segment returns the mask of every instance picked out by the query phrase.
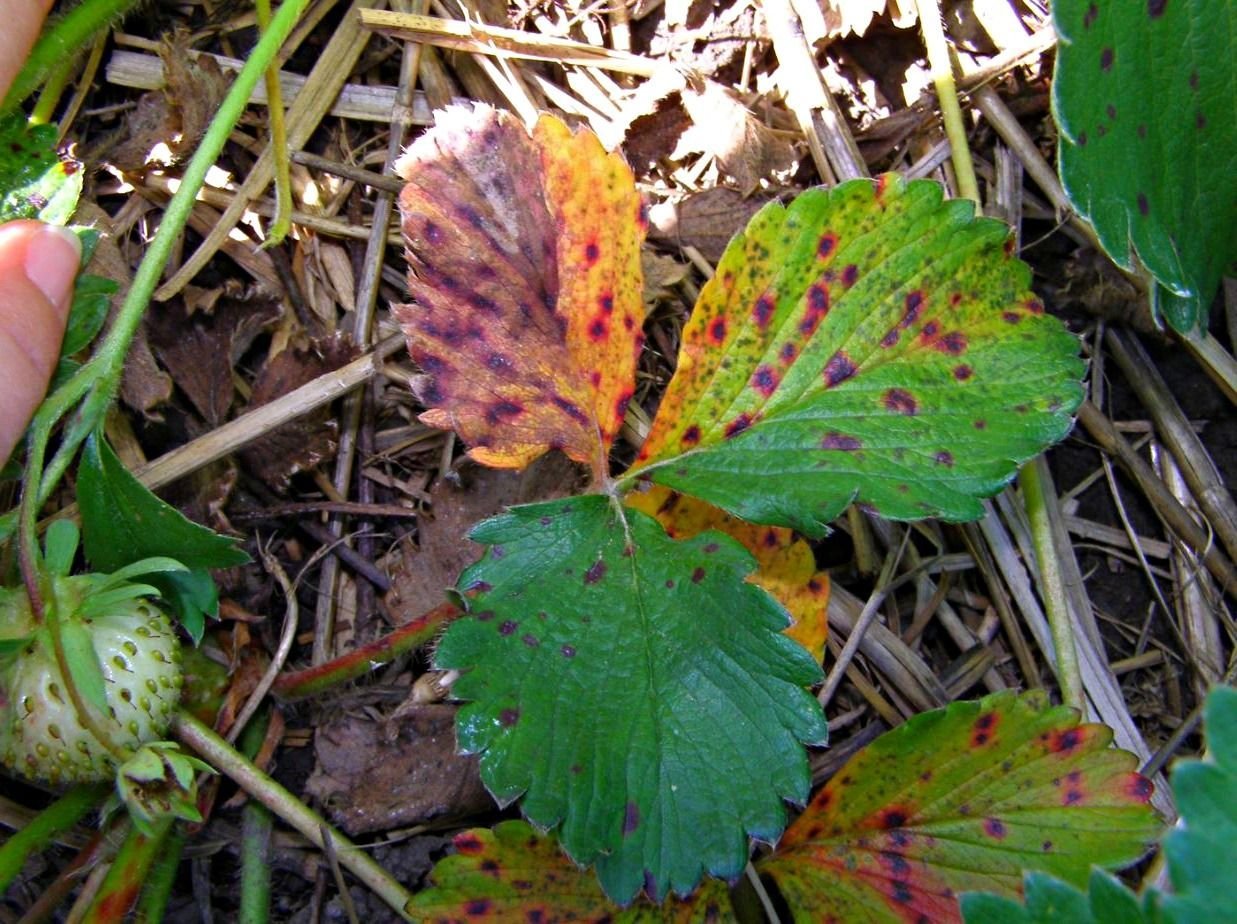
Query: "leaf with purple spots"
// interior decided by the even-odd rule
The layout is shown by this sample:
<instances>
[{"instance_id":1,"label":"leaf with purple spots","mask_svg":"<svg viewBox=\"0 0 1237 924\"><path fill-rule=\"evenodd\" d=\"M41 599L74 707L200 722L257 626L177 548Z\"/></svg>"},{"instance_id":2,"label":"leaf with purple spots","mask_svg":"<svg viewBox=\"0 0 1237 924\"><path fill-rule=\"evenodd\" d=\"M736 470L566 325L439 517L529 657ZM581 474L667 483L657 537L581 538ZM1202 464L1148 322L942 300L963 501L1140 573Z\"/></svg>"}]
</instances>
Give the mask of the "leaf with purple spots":
<instances>
[{"instance_id":1,"label":"leaf with purple spots","mask_svg":"<svg viewBox=\"0 0 1237 924\"><path fill-rule=\"evenodd\" d=\"M707 530L720 530L740 542L756 559L758 567L749 580L763 588L788 610L793 623L783 631L806 648L818 663L823 657L828 631L827 612L830 584L827 572L817 569L814 554L809 544L785 528L754 525L738 519L711 505L655 484L647 490L631 492L625 499L626 505L654 516L673 539L689 538Z\"/></svg>"},{"instance_id":2,"label":"leaf with purple spots","mask_svg":"<svg viewBox=\"0 0 1237 924\"><path fill-rule=\"evenodd\" d=\"M455 853L437 863L430 875L433 885L413 898L407 910L425 924L446 924L459 921L496 922L608 922L612 924L720 924L736 920L725 883L708 878L689 899L668 898L659 906L643 898L626 908L619 908L606 897L594 875L571 862L563 853L554 837L540 834L525 821L503 821L493 829L471 829L454 838Z\"/></svg>"},{"instance_id":3,"label":"leaf with purple spots","mask_svg":"<svg viewBox=\"0 0 1237 924\"><path fill-rule=\"evenodd\" d=\"M1030 269L1010 255L1008 228L995 220L976 218L968 201L944 201L938 184L887 175L874 182L863 180L806 192L788 206L771 202L732 242L702 293L684 332L677 368L637 462L625 479L645 478L707 501L751 522L792 527L814 537L853 500L869 505L886 517L905 520L934 516L957 521L981 515L980 498L995 493L1014 475L1016 467L1068 433L1082 394L1077 342L1029 290Z\"/></svg>"},{"instance_id":4,"label":"leaf with purple spots","mask_svg":"<svg viewBox=\"0 0 1237 924\"><path fill-rule=\"evenodd\" d=\"M645 221L630 169L618 154L607 154L591 131L572 132L557 118L542 115L530 135L512 115L480 105L449 107L436 113L436 125L410 147L395 169L408 182L399 198L407 250L411 304L395 309L413 355L424 371L413 390L428 410L420 418L429 425L456 430L477 461L498 468L520 468L550 449L559 449L602 476L607 472L607 457L632 395L644 316L640 257Z\"/></svg>"},{"instance_id":5,"label":"leaf with purple spots","mask_svg":"<svg viewBox=\"0 0 1237 924\"><path fill-rule=\"evenodd\" d=\"M1060 131L1058 156L1061 179L1075 209L1092 223L1106 251L1121 267L1134 268L1134 254L1159 281L1152 308L1181 333L1206 329L1208 309L1223 276L1237 259L1237 119L1234 115L1234 93L1237 86L1237 6L1228 0L1056 0L1052 6L1059 41L1053 88L1053 108Z\"/></svg>"},{"instance_id":6,"label":"leaf with purple spots","mask_svg":"<svg viewBox=\"0 0 1237 924\"><path fill-rule=\"evenodd\" d=\"M1042 695L1005 692L916 716L860 751L819 791L803 814L789 827L775 854L758 863L758 869L773 878L798 921L945 922L961 920L957 896L964 891L982 890L1008 896L1018 894L1024 871L1045 871L1070 883L1085 884L1091 865L1112 868L1141 857L1161 827L1149 804L1152 784L1136 772L1136 757L1111 747L1112 734L1105 726L1080 723L1073 709L1049 706Z\"/></svg>"},{"instance_id":7,"label":"leaf with purple spots","mask_svg":"<svg viewBox=\"0 0 1237 924\"><path fill-rule=\"evenodd\" d=\"M611 898L624 903L643 889L653 898L690 891L706 873L725 878L738 876L748 859L748 836L774 841L786 824L785 800L802 803L808 792L808 766L802 742L820 743L828 733L820 706L804 688L821 678L820 668L800 645L783 635L788 615L764 590L745 581L755 562L737 542L716 531L675 542L653 518L600 495L590 495L517 508L476 528L471 538L490 547L482 560L465 571L458 585L469 614L450 625L436 652L437 667L464 671L453 692L465 702L456 724L461 750L481 754L481 779L502 805L522 797L522 811L536 826L556 829L566 851L580 864L596 863L602 886Z\"/></svg>"}]
</instances>

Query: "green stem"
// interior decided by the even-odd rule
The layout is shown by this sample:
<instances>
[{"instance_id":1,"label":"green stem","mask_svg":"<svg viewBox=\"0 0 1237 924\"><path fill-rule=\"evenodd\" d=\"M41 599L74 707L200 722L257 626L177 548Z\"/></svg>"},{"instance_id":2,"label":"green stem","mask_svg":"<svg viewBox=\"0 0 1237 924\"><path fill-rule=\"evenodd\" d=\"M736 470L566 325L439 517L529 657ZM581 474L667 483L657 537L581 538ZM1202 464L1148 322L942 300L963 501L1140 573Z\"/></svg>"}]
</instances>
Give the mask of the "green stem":
<instances>
[{"instance_id":1,"label":"green stem","mask_svg":"<svg viewBox=\"0 0 1237 924\"><path fill-rule=\"evenodd\" d=\"M950 143L952 160L960 194L980 206L980 197L953 73L952 63L942 23L938 0L916 0L921 30L927 50L932 76L937 93L946 135Z\"/></svg>"},{"instance_id":2,"label":"green stem","mask_svg":"<svg viewBox=\"0 0 1237 924\"><path fill-rule=\"evenodd\" d=\"M324 845L323 836L329 837L339 862L399 914L409 919L405 908L412 896L405 888L367 854L321 817L228 744L215 732L192 716L182 711L174 717L172 728L174 734L214 767L227 775L249 794L321 849Z\"/></svg>"},{"instance_id":3,"label":"green stem","mask_svg":"<svg viewBox=\"0 0 1237 924\"><path fill-rule=\"evenodd\" d=\"M107 795L108 787L102 784L76 786L47 807L22 828L0 844L0 893L4 893L20 871L31 854L44 848L59 834L75 824Z\"/></svg>"},{"instance_id":4,"label":"green stem","mask_svg":"<svg viewBox=\"0 0 1237 924\"><path fill-rule=\"evenodd\" d=\"M164 920L167 906L171 896L186 839L183 825L174 825L164 841L163 849L158 853L143 886L134 915L134 924L158 924Z\"/></svg>"},{"instance_id":5,"label":"green stem","mask_svg":"<svg viewBox=\"0 0 1237 924\"><path fill-rule=\"evenodd\" d=\"M269 229L264 247L276 246L284 240L291 227L292 203L288 146L278 62L273 60L264 74L268 100L268 115L270 122L270 136L274 162L274 173L276 196L276 207L274 219ZM255 13L260 28L265 31L269 28L271 19L270 0L255 0Z\"/></svg>"},{"instance_id":6,"label":"green stem","mask_svg":"<svg viewBox=\"0 0 1237 924\"><path fill-rule=\"evenodd\" d=\"M51 121L65 88L75 73L78 63L70 58L58 64L49 75L29 118L31 124L45 124Z\"/></svg>"},{"instance_id":7,"label":"green stem","mask_svg":"<svg viewBox=\"0 0 1237 924\"><path fill-rule=\"evenodd\" d=\"M242 810L240 895L238 919L239 924L265 924L269 919L271 885L270 876L270 840L273 828L272 815L265 806L254 800L248 800ZM252 761L260 749L269 727L270 709L265 707L244 729L238 743L244 756Z\"/></svg>"},{"instance_id":8,"label":"green stem","mask_svg":"<svg viewBox=\"0 0 1237 924\"><path fill-rule=\"evenodd\" d=\"M444 603L383 637L333 660L298 671L281 673L272 686L272 693L284 701L307 697L369 673L376 667L390 662L400 655L431 641L441 630L445 624L461 613L452 603Z\"/></svg>"},{"instance_id":9,"label":"green stem","mask_svg":"<svg viewBox=\"0 0 1237 924\"><path fill-rule=\"evenodd\" d=\"M1085 698L1069 609L1057 550L1054 542L1047 504L1047 493L1052 483L1046 476L1046 463L1042 456L1024 466L1018 478L1028 515L1040 574L1040 588L1053 640L1056 659L1055 667L1063 703L1085 713Z\"/></svg>"},{"instance_id":10,"label":"green stem","mask_svg":"<svg viewBox=\"0 0 1237 924\"><path fill-rule=\"evenodd\" d=\"M139 0L86 0L66 14L52 22L37 42L0 106L0 115L7 113L24 101L55 70L71 59L102 30L118 22Z\"/></svg>"},{"instance_id":11,"label":"green stem","mask_svg":"<svg viewBox=\"0 0 1237 924\"><path fill-rule=\"evenodd\" d=\"M122 922L137 903L138 897L155 861L163 851L164 844L173 824L173 818L156 820L152 835L143 834L130 824L128 832L98 891L83 918L83 924L105 924Z\"/></svg>"}]
</instances>

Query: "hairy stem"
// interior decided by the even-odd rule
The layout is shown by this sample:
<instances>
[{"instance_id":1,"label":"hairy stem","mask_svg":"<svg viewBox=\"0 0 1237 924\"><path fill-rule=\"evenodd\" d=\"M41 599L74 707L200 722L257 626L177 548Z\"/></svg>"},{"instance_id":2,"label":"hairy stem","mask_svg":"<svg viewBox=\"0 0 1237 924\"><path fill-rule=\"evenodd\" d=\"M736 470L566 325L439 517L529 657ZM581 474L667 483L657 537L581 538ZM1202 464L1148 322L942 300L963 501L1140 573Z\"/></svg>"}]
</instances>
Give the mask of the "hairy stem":
<instances>
[{"instance_id":1,"label":"hairy stem","mask_svg":"<svg viewBox=\"0 0 1237 924\"><path fill-rule=\"evenodd\" d=\"M0 115L11 111L35 91L51 73L69 61L100 32L121 19L140 0L85 0L66 14L52 22L35 45L0 107Z\"/></svg>"},{"instance_id":2,"label":"hairy stem","mask_svg":"<svg viewBox=\"0 0 1237 924\"><path fill-rule=\"evenodd\" d=\"M0 893L4 893L13 880L20 872L29 856L47 846L55 836L70 828L107 795L108 788L105 784L77 785L52 803L23 827L0 844Z\"/></svg>"}]
</instances>

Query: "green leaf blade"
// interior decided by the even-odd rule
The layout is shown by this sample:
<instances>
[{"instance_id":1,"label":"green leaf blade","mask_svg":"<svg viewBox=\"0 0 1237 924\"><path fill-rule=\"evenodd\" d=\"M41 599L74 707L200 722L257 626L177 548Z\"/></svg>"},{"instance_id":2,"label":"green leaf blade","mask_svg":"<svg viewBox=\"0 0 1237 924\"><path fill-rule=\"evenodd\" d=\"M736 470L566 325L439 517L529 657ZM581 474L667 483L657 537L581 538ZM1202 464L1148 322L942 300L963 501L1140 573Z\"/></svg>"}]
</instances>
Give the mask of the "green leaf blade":
<instances>
[{"instance_id":1,"label":"green leaf blade","mask_svg":"<svg viewBox=\"0 0 1237 924\"><path fill-rule=\"evenodd\" d=\"M643 886L655 897L692 889L704 873L734 877L747 861L747 835L773 840L786 824L783 800L803 801L807 794L807 764L800 742L822 742L828 731L816 701L803 689L821 674L804 650L780 634L787 616L764 592L744 581L753 561L737 543L715 532L674 543L653 519L630 510L623 521L610 499L596 495L518 508L477 528L472 538L491 547L486 557L463 574L459 588L470 597L470 616L453 623L437 650L437 665L466 671L455 685L456 696L473 702L461 709L457 730L462 750L481 753L482 779L501 803L524 796L523 811L536 825L561 827L562 844L578 863L597 862L602 885L613 899L626 902Z\"/></svg>"},{"instance_id":2,"label":"green leaf blade","mask_svg":"<svg viewBox=\"0 0 1237 924\"><path fill-rule=\"evenodd\" d=\"M939 186L887 176L876 183L861 180L803 194L787 207L771 203L732 242L685 328L678 369L632 473L693 495L752 522L792 527L813 536L855 499L894 519L972 519L981 513L980 498L999 491L1023 462L1068 433L1081 393L1077 342L1029 290L1029 270L1007 252L1008 230L999 222L974 218L969 203L942 200Z\"/></svg>"},{"instance_id":3,"label":"green leaf blade","mask_svg":"<svg viewBox=\"0 0 1237 924\"><path fill-rule=\"evenodd\" d=\"M1156 0L1146 3L1097 3L1090 0L1060 0L1052 5L1059 42L1053 89L1053 109L1060 129L1059 164L1062 181L1074 207L1091 221L1106 251L1120 265L1131 268L1133 251L1167 290L1156 302L1172 325L1183 332L1206 326L1207 310L1225 270L1237 256L1237 122L1232 113L1237 87L1234 40L1237 31L1237 8L1223 0Z\"/></svg>"},{"instance_id":4,"label":"green leaf blade","mask_svg":"<svg viewBox=\"0 0 1237 924\"><path fill-rule=\"evenodd\" d=\"M760 869L774 878L799 921L819 920L822 906L840 920L901 921L918 912L935 921L958 919L957 894L982 889L1008 898L1019 894L1024 871L1044 871L1079 886L1085 884L1091 864L1111 867L1132 861L1142 854L1160 826L1148 803L1152 785L1134 771L1134 756L1111 748L1111 732L1099 725L1079 725L1076 714L1064 707L1048 707L1037 697L1003 693L918 716L858 753L820 792L787 833L777 853L761 862Z\"/></svg>"},{"instance_id":5,"label":"green leaf blade","mask_svg":"<svg viewBox=\"0 0 1237 924\"><path fill-rule=\"evenodd\" d=\"M95 569L104 572L115 571L140 560L170 557L191 570L232 567L245 563L250 559L234 540L193 522L149 491L126 469L106 442L97 435L91 435L84 445L78 480L78 499L82 511L83 537L86 555Z\"/></svg>"},{"instance_id":6,"label":"green leaf blade","mask_svg":"<svg viewBox=\"0 0 1237 924\"><path fill-rule=\"evenodd\" d=\"M24 114L19 112L0 117L0 223L18 219L36 219L59 225L66 225L76 208L83 181L81 165L74 161L61 159L56 152L57 128L53 125L29 125Z\"/></svg>"}]
</instances>

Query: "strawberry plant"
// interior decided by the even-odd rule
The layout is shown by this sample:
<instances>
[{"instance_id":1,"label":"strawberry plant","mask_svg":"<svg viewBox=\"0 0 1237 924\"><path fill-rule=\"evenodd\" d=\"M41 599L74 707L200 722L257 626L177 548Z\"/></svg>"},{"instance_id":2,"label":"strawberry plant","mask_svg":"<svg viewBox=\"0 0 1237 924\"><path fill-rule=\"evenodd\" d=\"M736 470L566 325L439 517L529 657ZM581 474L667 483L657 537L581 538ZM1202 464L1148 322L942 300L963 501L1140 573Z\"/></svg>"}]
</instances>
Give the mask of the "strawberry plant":
<instances>
[{"instance_id":1,"label":"strawberry plant","mask_svg":"<svg viewBox=\"0 0 1237 924\"><path fill-rule=\"evenodd\" d=\"M460 671L458 737L463 751L481 754L481 777L502 805L517 800L534 825L552 829L575 862L595 865L604 890L614 900L690 893L704 873L734 878L748 860L748 837L774 842L786 824L786 805L808 797L805 744L823 744L827 730L818 705L805 689L821 677L817 661L784 634L787 611L750 580L753 558L723 532L707 531L676 540L636 505L651 485L672 489L749 523L818 535L852 501L892 518L972 519L1024 461L1067 433L1081 396L1077 344L1028 288L1029 270L1013 256L1006 227L974 216L970 202L943 201L938 185L889 176L806 192L789 205L770 204L731 242L684 329L676 372L633 465L612 475L610 452L636 393L635 373L643 345L638 255L645 214L626 165L591 136L546 116L527 133L510 117L481 106L448 108L398 164L412 303L398 310L413 356L426 372L414 385L429 424L456 429L478 462L515 469L554 448L590 468L593 494L509 510L471 534L489 550L458 582L465 617L452 624L435 652L437 666Z\"/></svg>"},{"instance_id":2,"label":"strawberry plant","mask_svg":"<svg viewBox=\"0 0 1237 924\"><path fill-rule=\"evenodd\" d=\"M1056 0L1052 9L1060 40L1053 86L1053 110L1060 130L1059 165L1062 182L1075 208L1092 223L1105 250L1119 266L1132 269L1135 256L1154 277L1152 311L1182 333L1206 329L1209 308L1222 278L1237 259L1237 235L1233 221L1237 198L1237 121L1233 118L1232 97L1235 78L1237 11L1225 0L1150 0L1146 3L1099 3L1092 0Z\"/></svg>"}]
</instances>

